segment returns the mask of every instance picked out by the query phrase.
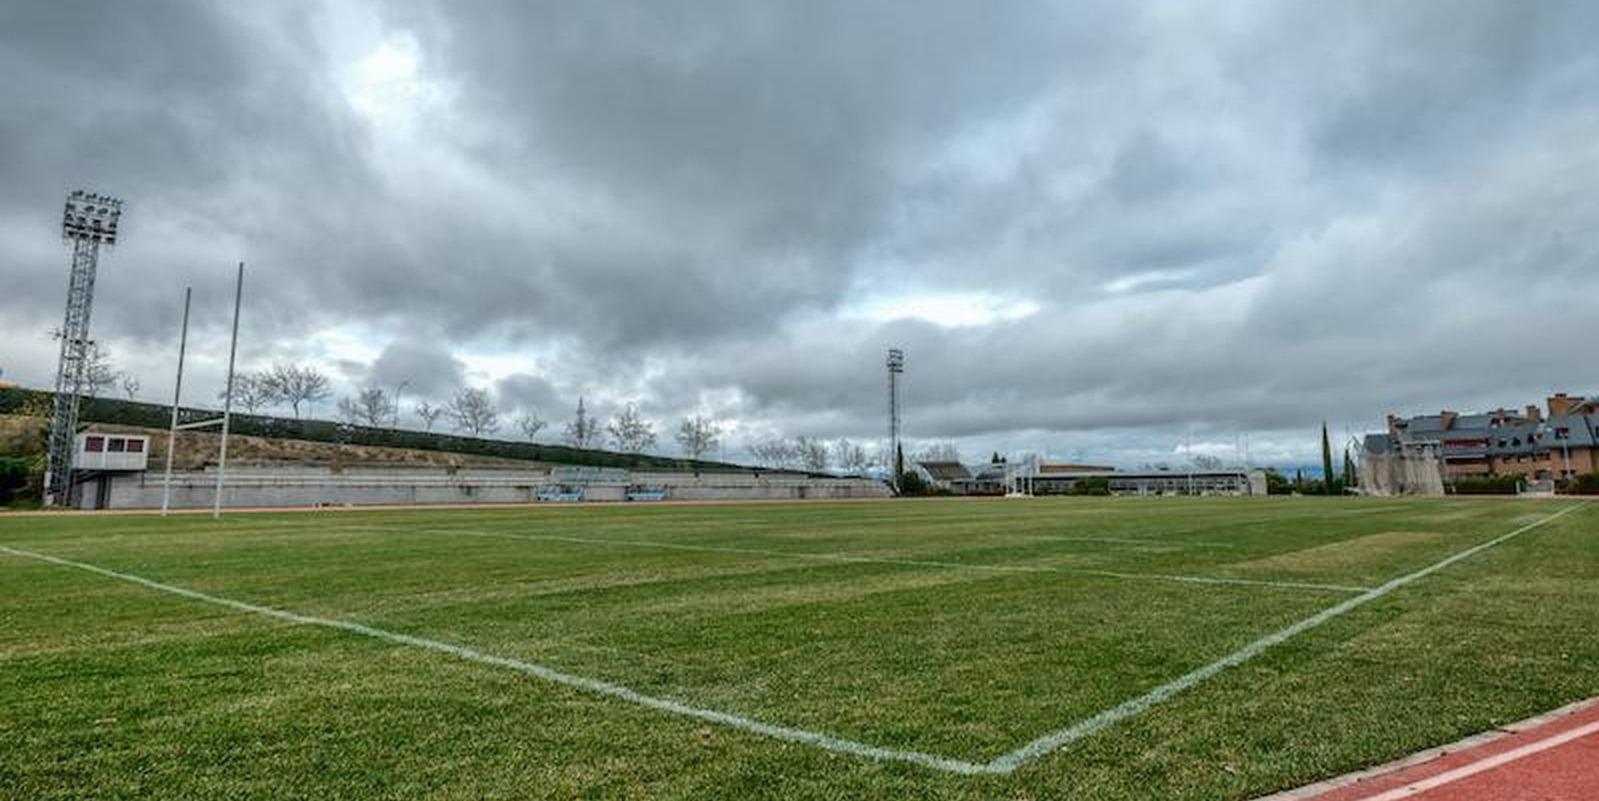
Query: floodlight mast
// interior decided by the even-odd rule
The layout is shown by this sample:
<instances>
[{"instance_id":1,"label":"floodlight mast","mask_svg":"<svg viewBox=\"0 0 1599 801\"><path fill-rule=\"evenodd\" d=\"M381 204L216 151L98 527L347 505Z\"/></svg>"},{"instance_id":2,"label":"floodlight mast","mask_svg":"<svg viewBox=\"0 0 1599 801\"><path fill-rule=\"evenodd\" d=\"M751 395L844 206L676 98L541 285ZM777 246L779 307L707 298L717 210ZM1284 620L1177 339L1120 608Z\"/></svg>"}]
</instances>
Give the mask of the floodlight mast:
<instances>
[{"instance_id":1,"label":"floodlight mast","mask_svg":"<svg viewBox=\"0 0 1599 801\"><path fill-rule=\"evenodd\" d=\"M116 245L123 202L119 199L75 189L67 197L63 212L62 237L73 245L73 252L64 322L60 331L61 345L53 404L51 430L48 444L44 499L46 505L67 506L72 503L73 473L72 459L75 443L80 397L83 393L90 346L89 330L98 255L101 244L108 247Z\"/></svg>"},{"instance_id":2,"label":"floodlight mast","mask_svg":"<svg viewBox=\"0 0 1599 801\"><path fill-rule=\"evenodd\" d=\"M890 348L888 352L886 364L888 373L889 409L889 452L887 462L891 475L891 485L896 495L900 490L901 473L903 468L900 457L900 422L898 377L904 372L904 351L897 348Z\"/></svg>"}]
</instances>

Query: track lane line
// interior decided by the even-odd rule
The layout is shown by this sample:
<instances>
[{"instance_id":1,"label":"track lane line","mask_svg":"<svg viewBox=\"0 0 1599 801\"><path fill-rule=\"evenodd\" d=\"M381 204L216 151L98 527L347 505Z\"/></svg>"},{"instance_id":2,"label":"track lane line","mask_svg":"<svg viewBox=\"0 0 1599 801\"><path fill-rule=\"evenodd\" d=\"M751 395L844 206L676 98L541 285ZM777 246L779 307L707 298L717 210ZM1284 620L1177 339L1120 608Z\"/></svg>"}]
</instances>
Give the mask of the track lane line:
<instances>
[{"instance_id":1,"label":"track lane line","mask_svg":"<svg viewBox=\"0 0 1599 801\"><path fill-rule=\"evenodd\" d=\"M1599 732L1599 720L1502 753L1485 758L1416 782L1373 795L1361 797L1358 801L1398 801L1486 772Z\"/></svg>"}]
</instances>

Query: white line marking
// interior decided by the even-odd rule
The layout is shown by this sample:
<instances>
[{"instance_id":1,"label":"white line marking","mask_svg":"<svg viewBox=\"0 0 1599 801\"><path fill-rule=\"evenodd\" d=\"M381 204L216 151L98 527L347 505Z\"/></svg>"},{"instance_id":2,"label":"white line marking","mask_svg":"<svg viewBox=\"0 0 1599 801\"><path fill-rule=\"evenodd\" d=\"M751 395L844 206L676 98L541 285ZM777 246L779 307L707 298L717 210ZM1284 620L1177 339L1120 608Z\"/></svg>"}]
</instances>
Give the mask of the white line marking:
<instances>
[{"instance_id":1,"label":"white line marking","mask_svg":"<svg viewBox=\"0 0 1599 801\"><path fill-rule=\"evenodd\" d=\"M1360 799L1360 801L1398 801L1435 788L1449 784L1565 744L1589 735L1599 732L1599 720L1556 735L1465 765L1418 782Z\"/></svg>"},{"instance_id":2,"label":"white line marking","mask_svg":"<svg viewBox=\"0 0 1599 801\"><path fill-rule=\"evenodd\" d=\"M988 766L1000 772L1007 772L1120 721L1136 715L1230 668L1247 662L1272 647L1373 601L1380 599L1398 589L1585 506L1588 502L1573 505L1493 539L1462 551L1429 566L1392 580L1380 586L1254 641L1232 653L1115 707L1039 738L990 762Z\"/></svg>"},{"instance_id":3,"label":"white line marking","mask_svg":"<svg viewBox=\"0 0 1599 801\"><path fill-rule=\"evenodd\" d=\"M1038 565L996 565L862 556L834 553L797 552L726 546L707 546L660 542L485 531L462 529L412 529L400 533L422 533L469 536L488 538L560 542L593 545L651 548L703 552L766 556L852 563L881 564L995 572L1047 573L1094 576L1121 579L1163 581L1203 584L1253 586L1349 593L1366 593L1372 588L1346 585L1170 574L1156 574ZM347 526L342 528L390 532L394 530L376 526Z\"/></svg>"},{"instance_id":4,"label":"white line marking","mask_svg":"<svg viewBox=\"0 0 1599 801\"><path fill-rule=\"evenodd\" d=\"M321 626L450 655L478 663L507 668L549 681L651 708L827 750L881 760L906 762L962 775L1007 774L1070 743L1144 711L1230 668L1248 661L1273 646L1445 568L1590 504L1583 501L1394 580L1252 642L1235 652L1138 697L1065 728L1050 733L986 763L977 763L920 752L887 748L799 729L765 723L754 719L647 695L620 685L566 673L534 663L483 653L466 647L384 630L347 621L314 617L228 599L89 564L2 546L0 552L91 572L196 600L296 623ZM955 563L928 563L934 566L972 567Z\"/></svg>"},{"instance_id":5,"label":"white line marking","mask_svg":"<svg viewBox=\"0 0 1599 801\"><path fill-rule=\"evenodd\" d=\"M1020 535L1025 539L1064 542L1087 542L1172 547L1190 547L1235 548L1237 544L1203 541L1193 541L1153 538L1124 538L1085 536L1027 535Z\"/></svg>"},{"instance_id":6,"label":"white line marking","mask_svg":"<svg viewBox=\"0 0 1599 801\"><path fill-rule=\"evenodd\" d=\"M316 617L221 597L90 564L0 545L0 552L93 573L182 597L284 621L339 630L393 643L450 655L468 661L517 671L546 681L626 701L644 707L693 718L783 740L810 745L830 751L883 760L912 763L957 774L972 775L997 772L985 765L914 751L882 747L805 730L762 722L751 718L640 693L625 686L567 673L535 663L485 653L468 647L405 634L338 619Z\"/></svg>"}]
</instances>

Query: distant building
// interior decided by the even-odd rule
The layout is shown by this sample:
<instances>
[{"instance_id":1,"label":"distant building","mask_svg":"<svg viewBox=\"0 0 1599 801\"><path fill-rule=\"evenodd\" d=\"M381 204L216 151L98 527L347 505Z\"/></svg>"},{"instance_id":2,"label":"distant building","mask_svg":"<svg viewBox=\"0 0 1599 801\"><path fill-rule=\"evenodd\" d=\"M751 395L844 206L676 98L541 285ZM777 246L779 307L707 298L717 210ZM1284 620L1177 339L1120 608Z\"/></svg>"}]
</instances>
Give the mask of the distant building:
<instances>
[{"instance_id":1,"label":"distant building","mask_svg":"<svg viewBox=\"0 0 1599 801\"><path fill-rule=\"evenodd\" d=\"M957 494L980 495L1000 495L1005 493L1007 489L1008 464L1002 460L968 467L970 478L955 483L952 488Z\"/></svg>"},{"instance_id":2,"label":"distant building","mask_svg":"<svg viewBox=\"0 0 1599 801\"><path fill-rule=\"evenodd\" d=\"M104 508L108 506L113 481L119 476L142 475L148 467L150 437L144 435L112 433L91 430L77 435L72 459L73 473L73 485L70 491L72 505L88 508Z\"/></svg>"},{"instance_id":3,"label":"distant building","mask_svg":"<svg viewBox=\"0 0 1599 801\"><path fill-rule=\"evenodd\" d=\"M1476 477L1521 476L1531 481L1564 480L1599 469L1599 399L1558 393L1546 399L1547 412L1532 404L1519 411L1502 408L1486 413L1463 414L1448 410L1433 414L1401 418L1390 414L1386 434L1367 436L1364 446L1366 454L1379 456L1394 452L1432 452L1441 462L1445 481Z\"/></svg>"},{"instance_id":4,"label":"distant building","mask_svg":"<svg viewBox=\"0 0 1599 801\"><path fill-rule=\"evenodd\" d=\"M968 466L950 462L923 462L916 465L917 471L930 485L961 495L997 495L1002 494L1053 495L1070 494L1085 480L1103 481L1112 495L1265 495L1267 491L1264 471L1237 468L1182 470L1119 471L1108 465L1053 463L1035 459L1022 462L997 462Z\"/></svg>"},{"instance_id":5,"label":"distant building","mask_svg":"<svg viewBox=\"0 0 1599 801\"><path fill-rule=\"evenodd\" d=\"M1063 494L1073 490L1080 479L1087 477L1103 477L1115 472L1115 468L1111 466L1036 461L1030 464L1019 465L1014 477L1023 484L1019 488L1030 494Z\"/></svg>"},{"instance_id":6,"label":"distant building","mask_svg":"<svg viewBox=\"0 0 1599 801\"><path fill-rule=\"evenodd\" d=\"M1107 476L1110 493L1114 495L1213 495L1264 496L1269 493L1264 469L1222 468L1199 470L1167 470L1116 472Z\"/></svg>"},{"instance_id":7,"label":"distant building","mask_svg":"<svg viewBox=\"0 0 1599 801\"><path fill-rule=\"evenodd\" d=\"M955 492L957 486L968 482L973 477L969 469L957 461L923 461L912 463L913 470L930 486L940 490Z\"/></svg>"}]
</instances>

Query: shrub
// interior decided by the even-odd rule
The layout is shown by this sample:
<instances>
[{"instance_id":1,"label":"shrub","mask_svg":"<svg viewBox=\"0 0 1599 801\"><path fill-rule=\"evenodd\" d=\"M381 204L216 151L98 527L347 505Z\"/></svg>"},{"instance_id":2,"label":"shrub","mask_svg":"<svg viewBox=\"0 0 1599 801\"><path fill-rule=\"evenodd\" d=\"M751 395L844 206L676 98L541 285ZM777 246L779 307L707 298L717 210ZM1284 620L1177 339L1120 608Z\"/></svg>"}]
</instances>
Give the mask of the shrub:
<instances>
[{"instance_id":1,"label":"shrub","mask_svg":"<svg viewBox=\"0 0 1599 801\"><path fill-rule=\"evenodd\" d=\"M920 474L914 471L907 471L901 474L899 485L900 496L920 496L929 494L929 486Z\"/></svg>"},{"instance_id":2,"label":"shrub","mask_svg":"<svg viewBox=\"0 0 1599 801\"><path fill-rule=\"evenodd\" d=\"M1109 478L1104 476L1092 476L1079 479L1074 482L1069 494L1077 496L1110 496Z\"/></svg>"},{"instance_id":3,"label":"shrub","mask_svg":"<svg viewBox=\"0 0 1599 801\"><path fill-rule=\"evenodd\" d=\"M1455 480L1452 485L1453 494L1468 495L1516 495L1527 480L1521 476L1485 476L1481 477L1460 478Z\"/></svg>"},{"instance_id":4,"label":"shrub","mask_svg":"<svg viewBox=\"0 0 1599 801\"><path fill-rule=\"evenodd\" d=\"M1578 476L1572 481L1568 490L1570 494L1587 495L1599 495L1599 472Z\"/></svg>"},{"instance_id":5,"label":"shrub","mask_svg":"<svg viewBox=\"0 0 1599 801\"><path fill-rule=\"evenodd\" d=\"M1295 490L1293 482L1276 469L1268 468L1265 472L1268 495L1291 495Z\"/></svg>"},{"instance_id":6,"label":"shrub","mask_svg":"<svg viewBox=\"0 0 1599 801\"><path fill-rule=\"evenodd\" d=\"M26 497L31 471L33 460L22 458L0 457L0 506L10 505L15 501Z\"/></svg>"}]
</instances>

